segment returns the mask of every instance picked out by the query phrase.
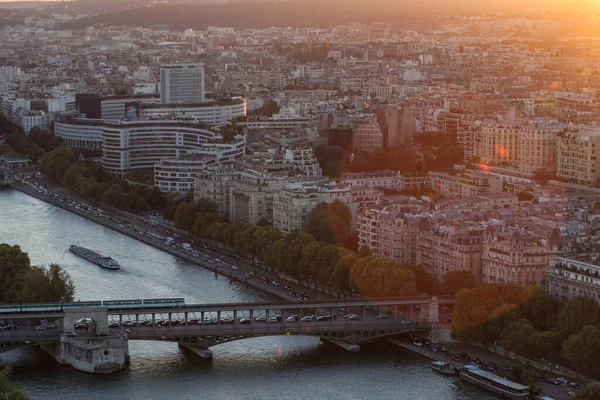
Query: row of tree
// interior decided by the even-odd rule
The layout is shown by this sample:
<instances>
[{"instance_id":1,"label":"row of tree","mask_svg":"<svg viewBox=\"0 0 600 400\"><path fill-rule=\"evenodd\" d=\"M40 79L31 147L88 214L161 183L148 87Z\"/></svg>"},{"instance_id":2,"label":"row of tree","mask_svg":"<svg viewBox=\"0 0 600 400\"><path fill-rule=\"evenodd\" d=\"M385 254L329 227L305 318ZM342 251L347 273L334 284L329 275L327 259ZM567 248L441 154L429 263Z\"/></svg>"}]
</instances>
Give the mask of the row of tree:
<instances>
[{"instance_id":1,"label":"row of tree","mask_svg":"<svg viewBox=\"0 0 600 400\"><path fill-rule=\"evenodd\" d=\"M600 362L600 304L592 296L577 296L566 304L538 288L525 288L516 284L495 284L483 283L474 288L459 290L454 309L453 329L455 336L464 341L489 343L500 342L506 349L526 357L566 360L579 371L596 372Z\"/></svg>"},{"instance_id":2,"label":"row of tree","mask_svg":"<svg viewBox=\"0 0 600 400\"><path fill-rule=\"evenodd\" d=\"M75 289L69 274L56 264L51 264L48 268L31 265L28 255L17 246L12 246L2 243L0 247L0 277L0 303L38 302L49 302L72 301Z\"/></svg>"},{"instance_id":3,"label":"row of tree","mask_svg":"<svg viewBox=\"0 0 600 400\"><path fill-rule=\"evenodd\" d=\"M190 201L177 204L170 203L165 210L165 218L172 219L175 228L186 230L196 239L209 240L215 245L226 246L254 260L259 260L283 273L288 274L307 286L318 282L327 286L334 292L345 294L351 290L373 297L403 296L424 293L436 294L443 293L453 294L463 288L475 287L475 279L470 271L452 272L448 274L443 285L419 266L406 266L390 260L373 256L366 246L358 254L347 247L351 216L348 207L339 201L318 205L307 218L303 231L297 231L284 235L272 226L232 224L218 215L216 206L205 199L195 203Z\"/></svg>"},{"instance_id":4,"label":"row of tree","mask_svg":"<svg viewBox=\"0 0 600 400\"><path fill-rule=\"evenodd\" d=\"M102 168L100 164L90 160L79 160L76 152L70 148L60 147L43 156L41 165L42 171L50 178L65 185L87 200L103 202L107 205L133 212L146 211L150 209L163 210L167 203L166 197L155 187L149 188L130 184L124 180L113 176Z\"/></svg>"}]
</instances>

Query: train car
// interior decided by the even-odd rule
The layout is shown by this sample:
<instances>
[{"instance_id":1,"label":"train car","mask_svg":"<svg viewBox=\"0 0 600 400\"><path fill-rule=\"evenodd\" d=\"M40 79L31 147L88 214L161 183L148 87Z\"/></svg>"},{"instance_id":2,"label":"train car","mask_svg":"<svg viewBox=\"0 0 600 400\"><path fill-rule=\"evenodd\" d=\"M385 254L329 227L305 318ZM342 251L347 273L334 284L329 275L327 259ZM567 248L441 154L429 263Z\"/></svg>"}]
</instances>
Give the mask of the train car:
<instances>
[{"instance_id":1,"label":"train car","mask_svg":"<svg viewBox=\"0 0 600 400\"><path fill-rule=\"evenodd\" d=\"M185 305L185 300L182 298L170 298L168 299L143 299L144 307L181 307Z\"/></svg>"},{"instance_id":2,"label":"train car","mask_svg":"<svg viewBox=\"0 0 600 400\"><path fill-rule=\"evenodd\" d=\"M120 308L128 308L143 307L143 300L141 299L136 299L132 300L118 300L102 301L102 305L107 308L113 308L111 309Z\"/></svg>"}]
</instances>

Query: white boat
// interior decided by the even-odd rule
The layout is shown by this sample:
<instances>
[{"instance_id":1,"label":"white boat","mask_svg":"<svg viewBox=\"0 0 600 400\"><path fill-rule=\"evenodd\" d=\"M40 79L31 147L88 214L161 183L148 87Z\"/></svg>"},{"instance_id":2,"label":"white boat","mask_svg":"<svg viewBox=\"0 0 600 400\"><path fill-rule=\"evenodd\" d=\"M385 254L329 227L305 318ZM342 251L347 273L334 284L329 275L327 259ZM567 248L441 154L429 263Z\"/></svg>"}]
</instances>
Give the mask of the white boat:
<instances>
[{"instance_id":1,"label":"white boat","mask_svg":"<svg viewBox=\"0 0 600 400\"><path fill-rule=\"evenodd\" d=\"M431 363L431 368L434 370L447 375L456 375L457 371L456 367L452 363L448 363L443 361L435 361Z\"/></svg>"},{"instance_id":2,"label":"white boat","mask_svg":"<svg viewBox=\"0 0 600 400\"><path fill-rule=\"evenodd\" d=\"M487 371L482 370L473 365L467 365L460 371L460 377L465 381L495 393L505 398L513 400L521 400L528 399L530 394L529 387L519 384L502 377L498 376Z\"/></svg>"}]
</instances>

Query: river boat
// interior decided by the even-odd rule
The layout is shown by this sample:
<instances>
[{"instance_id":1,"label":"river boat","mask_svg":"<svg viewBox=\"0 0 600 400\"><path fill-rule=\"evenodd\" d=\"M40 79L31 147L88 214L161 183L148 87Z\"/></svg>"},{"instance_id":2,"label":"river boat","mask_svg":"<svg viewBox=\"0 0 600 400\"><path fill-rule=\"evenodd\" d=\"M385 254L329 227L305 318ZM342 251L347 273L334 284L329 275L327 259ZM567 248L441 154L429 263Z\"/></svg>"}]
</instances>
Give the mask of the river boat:
<instances>
[{"instance_id":1,"label":"river boat","mask_svg":"<svg viewBox=\"0 0 600 400\"><path fill-rule=\"evenodd\" d=\"M445 362L443 361L435 361L431 363L431 368L434 370L447 375L456 375L458 374L458 370L456 368L454 364Z\"/></svg>"},{"instance_id":2,"label":"river boat","mask_svg":"<svg viewBox=\"0 0 600 400\"><path fill-rule=\"evenodd\" d=\"M460 376L463 380L470 383L495 393L507 399L516 400L524 400L529 398L530 392L528 387L517 383L483 370L473 365L467 365L461 369Z\"/></svg>"},{"instance_id":3,"label":"river boat","mask_svg":"<svg viewBox=\"0 0 600 400\"><path fill-rule=\"evenodd\" d=\"M78 246L72 244L69 249L71 252L89 261L98 265L103 268L110 269L119 269L120 267L119 263L113 259L109 257L103 256L95 251Z\"/></svg>"}]
</instances>

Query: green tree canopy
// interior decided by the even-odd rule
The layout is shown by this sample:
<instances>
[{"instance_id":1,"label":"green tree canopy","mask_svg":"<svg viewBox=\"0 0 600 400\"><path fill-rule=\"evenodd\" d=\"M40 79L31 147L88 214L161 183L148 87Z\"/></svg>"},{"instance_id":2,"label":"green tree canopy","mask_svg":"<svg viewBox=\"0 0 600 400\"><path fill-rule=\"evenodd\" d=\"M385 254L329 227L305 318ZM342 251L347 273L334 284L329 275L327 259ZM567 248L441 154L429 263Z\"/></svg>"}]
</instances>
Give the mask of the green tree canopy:
<instances>
[{"instance_id":1,"label":"green tree canopy","mask_svg":"<svg viewBox=\"0 0 600 400\"><path fill-rule=\"evenodd\" d=\"M563 307L558 316L558 327L565 337L575 334L581 331L585 325L590 325L597 326L600 322L600 306L594 297L587 296L576 296Z\"/></svg>"},{"instance_id":2,"label":"green tree canopy","mask_svg":"<svg viewBox=\"0 0 600 400\"><path fill-rule=\"evenodd\" d=\"M563 356L580 371L590 371L591 369L600 365L600 330L594 326L586 325L580 332L569 337L563 344Z\"/></svg>"}]
</instances>

